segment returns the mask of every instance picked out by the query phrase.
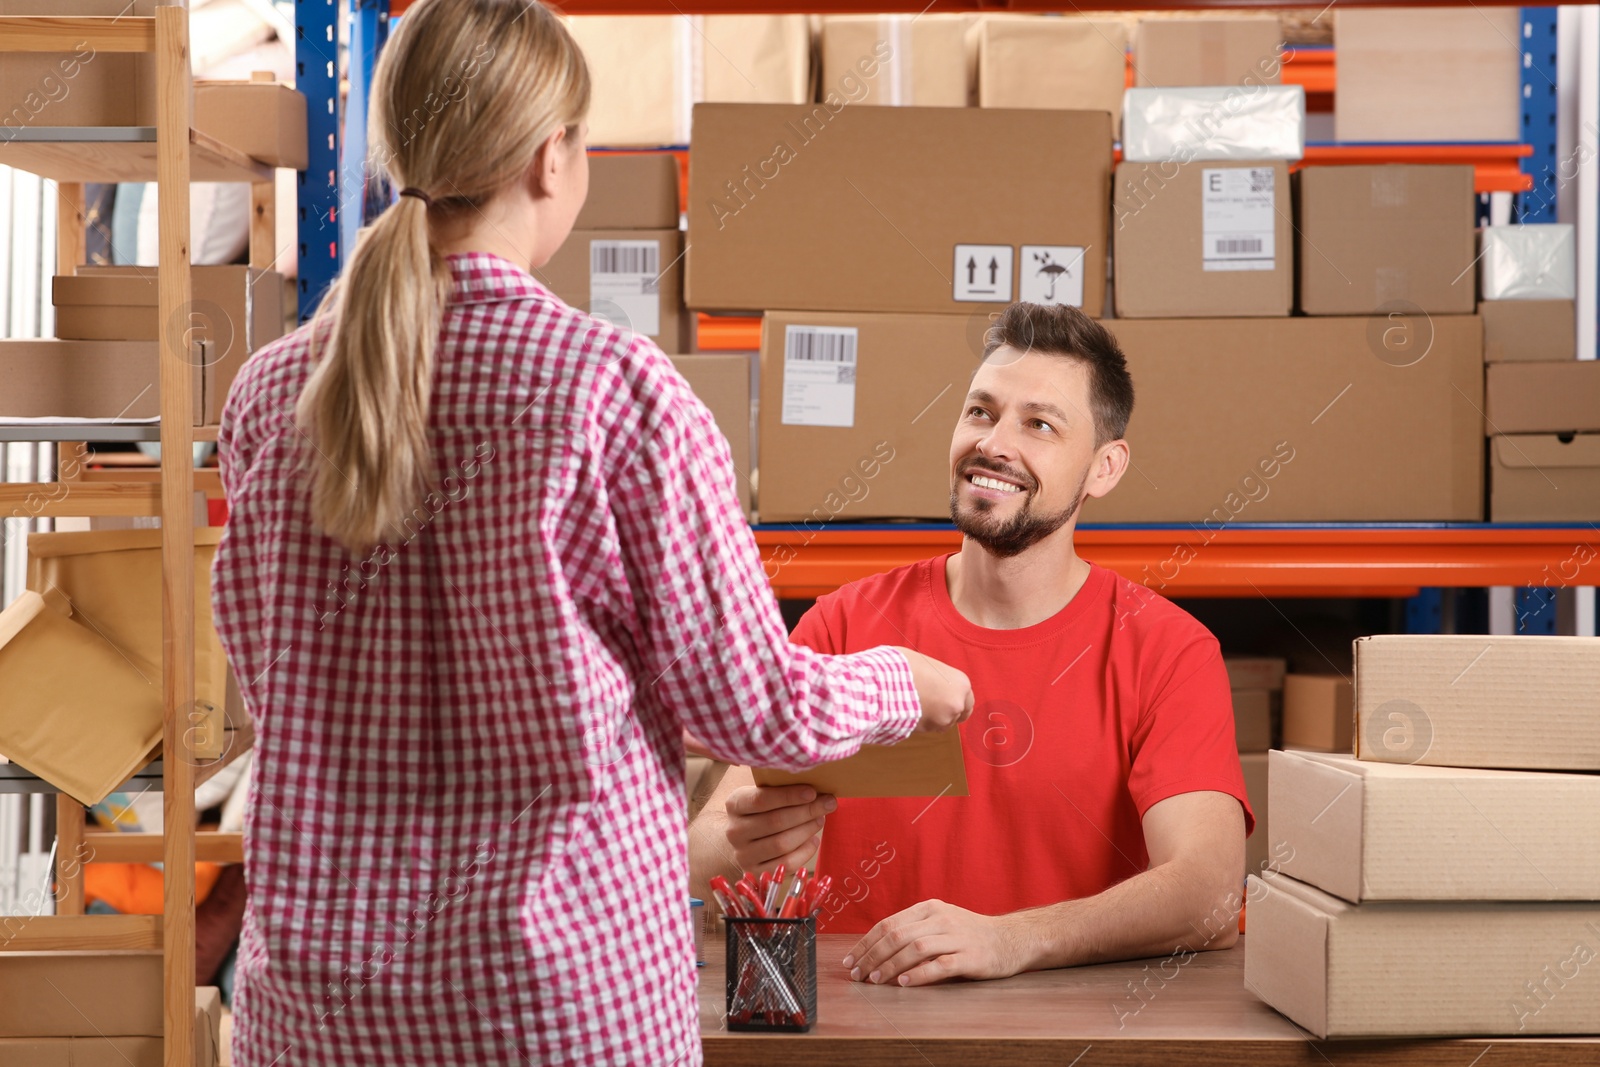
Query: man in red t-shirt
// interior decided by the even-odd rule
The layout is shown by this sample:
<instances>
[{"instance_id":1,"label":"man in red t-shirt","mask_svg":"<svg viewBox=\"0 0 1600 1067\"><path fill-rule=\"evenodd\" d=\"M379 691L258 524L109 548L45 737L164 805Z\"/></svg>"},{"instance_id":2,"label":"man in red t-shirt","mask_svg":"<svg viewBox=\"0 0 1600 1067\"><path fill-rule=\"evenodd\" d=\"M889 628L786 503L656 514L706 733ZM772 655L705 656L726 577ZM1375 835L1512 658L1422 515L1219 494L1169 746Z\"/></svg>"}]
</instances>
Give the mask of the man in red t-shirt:
<instances>
[{"instance_id":1,"label":"man in red t-shirt","mask_svg":"<svg viewBox=\"0 0 1600 1067\"><path fill-rule=\"evenodd\" d=\"M756 787L747 768L732 768L695 823L690 852L698 886L716 872L810 865L835 878L818 929L863 934L843 960L857 980L918 985L954 977L997 978L1027 970L1225 947L1235 942L1245 837L1253 823L1236 751L1230 689L1218 643L1196 619L1160 596L1076 556L1072 539L1081 502L1111 492L1130 464L1125 431L1134 397L1124 358L1109 332L1074 307L1014 304L991 330L951 443L951 516L965 537L959 551L858 581L816 601L791 638L828 654L886 645L908 646L967 672L978 703L962 730L969 795L886 799L820 797L810 786Z\"/></svg>"}]
</instances>

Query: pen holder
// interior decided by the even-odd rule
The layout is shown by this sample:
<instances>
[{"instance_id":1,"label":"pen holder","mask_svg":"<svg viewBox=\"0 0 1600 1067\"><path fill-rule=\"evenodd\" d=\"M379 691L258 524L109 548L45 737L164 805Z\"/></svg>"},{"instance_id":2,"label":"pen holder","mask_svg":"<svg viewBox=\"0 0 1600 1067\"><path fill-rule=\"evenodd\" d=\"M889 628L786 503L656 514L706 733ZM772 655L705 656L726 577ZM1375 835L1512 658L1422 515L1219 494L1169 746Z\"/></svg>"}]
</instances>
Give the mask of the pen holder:
<instances>
[{"instance_id":1,"label":"pen holder","mask_svg":"<svg viewBox=\"0 0 1600 1067\"><path fill-rule=\"evenodd\" d=\"M816 927L813 917L778 919L730 917L726 919L726 976L727 1026L730 1031L773 1031L802 1032L810 1030L817 1018Z\"/></svg>"}]
</instances>

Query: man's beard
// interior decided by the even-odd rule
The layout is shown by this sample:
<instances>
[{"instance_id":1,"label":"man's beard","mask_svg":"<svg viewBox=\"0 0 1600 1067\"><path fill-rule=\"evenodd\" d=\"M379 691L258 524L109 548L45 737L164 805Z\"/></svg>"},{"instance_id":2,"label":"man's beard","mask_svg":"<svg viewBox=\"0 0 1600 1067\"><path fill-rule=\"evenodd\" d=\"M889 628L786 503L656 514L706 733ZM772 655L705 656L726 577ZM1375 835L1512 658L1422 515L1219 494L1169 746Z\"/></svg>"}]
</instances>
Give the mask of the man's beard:
<instances>
[{"instance_id":1,"label":"man's beard","mask_svg":"<svg viewBox=\"0 0 1600 1067\"><path fill-rule=\"evenodd\" d=\"M1019 473L977 457L962 464L957 483L951 490L950 510L953 523L961 533L998 558L1014 557L1065 526L1076 513L1087 481L1087 470L1082 476L1069 506L1053 514L1041 514L1033 511L1031 495L1010 519L1002 521L992 518L993 503L980 500L964 512L959 503L960 484L971 470L986 470L1024 481ZM1031 494L1033 490L1030 486L1018 491Z\"/></svg>"}]
</instances>

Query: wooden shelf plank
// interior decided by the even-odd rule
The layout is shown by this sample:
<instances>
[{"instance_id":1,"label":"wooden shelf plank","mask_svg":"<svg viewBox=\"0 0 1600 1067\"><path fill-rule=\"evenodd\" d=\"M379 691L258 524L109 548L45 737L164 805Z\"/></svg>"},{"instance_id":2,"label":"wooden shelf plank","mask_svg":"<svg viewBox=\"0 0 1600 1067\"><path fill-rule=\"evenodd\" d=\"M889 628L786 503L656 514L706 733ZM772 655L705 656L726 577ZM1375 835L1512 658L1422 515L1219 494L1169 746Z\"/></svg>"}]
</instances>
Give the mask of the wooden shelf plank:
<instances>
[{"instance_id":1,"label":"wooden shelf plank","mask_svg":"<svg viewBox=\"0 0 1600 1067\"><path fill-rule=\"evenodd\" d=\"M154 127L54 127L20 129L12 140L0 141L0 163L59 182L151 182L156 178L158 156ZM271 182L274 169L204 133L190 129L190 163L193 182Z\"/></svg>"},{"instance_id":2,"label":"wooden shelf plank","mask_svg":"<svg viewBox=\"0 0 1600 1067\"><path fill-rule=\"evenodd\" d=\"M84 841L89 851L87 862L162 863L164 842L162 833L127 833L100 831L84 834ZM234 864L243 862L242 833L196 832L195 837L195 859L199 862Z\"/></svg>"},{"instance_id":3,"label":"wooden shelf plank","mask_svg":"<svg viewBox=\"0 0 1600 1067\"><path fill-rule=\"evenodd\" d=\"M162 946L162 917L141 915L75 915L71 916L15 916L0 918L0 951L65 951L160 950Z\"/></svg>"},{"instance_id":4,"label":"wooden shelf plank","mask_svg":"<svg viewBox=\"0 0 1600 1067\"><path fill-rule=\"evenodd\" d=\"M86 45L95 52L141 53L153 51L155 46L154 18L127 16L98 17L8 16L0 18L0 40L4 41L3 52L47 52L76 53Z\"/></svg>"},{"instance_id":5,"label":"wooden shelf plank","mask_svg":"<svg viewBox=\"0 0 1600 1067\"><path fill-rule=\"evenodd\" d=\"M50 483L0 483L0 508L8 515L30 517L156 516L161 514L160 485L154 482L79 482Z\"/></svg>"}]
</instances>

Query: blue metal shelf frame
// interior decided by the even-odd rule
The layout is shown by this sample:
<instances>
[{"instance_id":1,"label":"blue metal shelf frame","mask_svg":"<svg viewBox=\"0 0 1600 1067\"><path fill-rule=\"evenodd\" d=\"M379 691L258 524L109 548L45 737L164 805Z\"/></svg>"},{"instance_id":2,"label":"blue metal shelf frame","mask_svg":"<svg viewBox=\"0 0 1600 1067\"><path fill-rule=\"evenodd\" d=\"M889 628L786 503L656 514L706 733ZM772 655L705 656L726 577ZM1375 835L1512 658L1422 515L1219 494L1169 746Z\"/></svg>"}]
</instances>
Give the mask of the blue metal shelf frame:
<instances>
[{"instance_id":1,"label":"blue metal shelf frame","mask_svg":"<svg viewBox=\"0 0 1600 1067\"><path fill-rule=\"evenodd\" d=\"M295 0L295 34L296 87L308 100L309 166L298 174L297 234L298 238L298 310L301 323L308 320L341 268L342 258L338 229L340 145L341 128L339 105L338 38L338 0Z\"/></svg>"},{"instance_id":2,"label":"blue metal shelf frame","mask_svg":"<svg viewBox=\"0 0 1600 1067\"><path fill-rule=\"evenodd\" d=\"M1521 8L1521 139L1533 148L1533 154L1523 160L1523 170L1534 178L1534 190L1517 194L1516 221L1523 223L1551 223L1556 221L1556 197L1559 180L1557 169L1557 9L1552 7Z\"/></svg>"}]
</instances>

